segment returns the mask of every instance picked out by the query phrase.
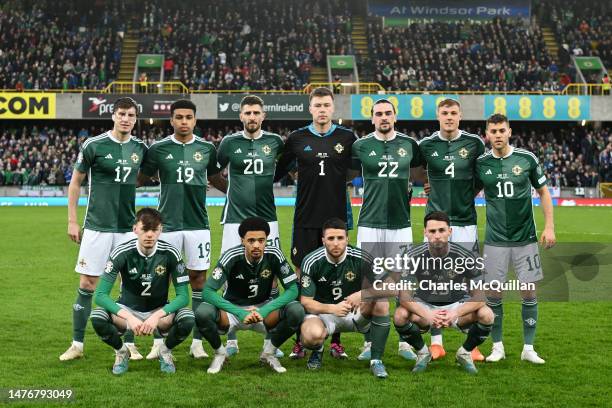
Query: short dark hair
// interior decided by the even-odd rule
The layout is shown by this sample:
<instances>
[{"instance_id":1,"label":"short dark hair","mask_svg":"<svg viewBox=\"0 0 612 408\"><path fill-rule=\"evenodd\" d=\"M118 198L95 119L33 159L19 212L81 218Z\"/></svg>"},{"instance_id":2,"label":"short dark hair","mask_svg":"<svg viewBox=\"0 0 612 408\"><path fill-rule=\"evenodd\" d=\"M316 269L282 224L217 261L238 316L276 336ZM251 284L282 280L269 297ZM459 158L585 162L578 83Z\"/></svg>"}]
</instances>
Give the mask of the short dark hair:
<instances>
[{"instance_id":1,"label":"short dark hair","mask_svg":"<svg viewBox=\"0 0 612 408\"><path fill-rule=\"evenodd\" d=\"M374 109L374 108L376 105L386 103L391 104L393 111L394 114L398 113L396 111L395 105L389 100L385 98L383 98L378 100L372 105L371 111L371 115L373 115Z\"/></svg>"},{"instance_id":2,"label":"short dark hair","mask_svg":"<svg viewBox=\"0 0 612 408\"><path fill-rule=\"evenodd\" d=\"M247 95L241 100L240 107L241 110L243 106L248 105L257 105L261 106L263 111L264 103L263 99L258 96L254 95Z\"/></svg>"},{"instance_id":3,"label":"short dark hair","mask_svg":"<svg viewBox=\"0 0 612 408\"><path fill-rule=\"evenodd\" d=\"M171 114L172 117L173 115L175 110L178 109L189 109L193 110L194 114L196 113L196 106L191 100L185 99L180 99L172 103L170 110Z\"/></svg>"},{"instance_id":4,"label":"short dark hair","mask_svg":"<svg viewBox=\"0 0 612 408\"><path fill-rule=\"evenodd\" d=\"M426 228L428 221L432 220L445 222L449 227L450 225L450 221L449 217L445 212L439 211L434 211L425 215L424 220L424 227Z\"/></svg>"},{"instance_id":5,"label":"short dark hair","mask_svg":"<svg viewBox=\"0 0 612 408\"><path fill-rule=\"evenodd\" d=\"M310 93L309 98L309 103L311 102L314 97L321 97L330 96L333 101L334 97L333 93L329 88L323 87L320 87L316 88Z\"/></svg>"},{"instance_id":6,"label":"short dark hair","mask_svg":"<svg viewBox=\"0 0 612 408\"><path fill-rule=\"evenodd\" d=\"M347 226L345 222L339 218L334 217L329 219L325 221L322 227L322 235L324 236L326 230L329 229L342 229L346 231L347 231Z\"/></svg>"},{"instance_id":7,"label":"short dark hair","mask_svg":"<svg viewBox=\"0 0 612 408\"><path fill-rule=\"evenodd\" d=\"M444 106L455 106L455 105L460 108L461 108L461 104L460 103L457 99L449 98L445 98L438 103L437 108L438 109L439 109Z\"/></svg>"},{"instance_id":8,"label":"short dark hair","mask_svg":"<svg viewBox=\"0 0 612 408\"><path fill-rule=\"evenodd\" d=\"M238 231L240 237L244 238L246 234L251 231L264 231L267 237L270 233L270 227L267 221L260 217L249 217L244 219L239 226Z\"/></svg>"},{"instance_id":9,"label":"short dark hair","mask_svg":"<svg viewBox=\"0 0 612 408\"><path fill-rule=\"evenodd\" d=\"M139 112L138 104L133 98L129 97L121 97L115 101L113 108L113 112L120 108L121 109L126 109L134 108L137 116Z\"/></svg>"},{"instance_id":10,"label":"short dark hair","mask_svg":"<svg viewBox=\"0 0 612 408\"><path fill-rule=\"evenodd\" d=\"M160 212L152 208L146 207L139 210L136 214L136 219L135 224L141 221L144 231L148 231L157 229L162 223L162 216Z\"/></svg>"},{"instance_id":11,"label":"short dark hair","mask_svg":"<svg viewBox=\"0 0 612 408\"><path fill-rule=\"evenodd\" d=\"M487 127L491 124L509 123L508 117L504 115L499 113L494 113L496 114L493 114L487 119L486 124Z\"/></svg>"}]
</instances>

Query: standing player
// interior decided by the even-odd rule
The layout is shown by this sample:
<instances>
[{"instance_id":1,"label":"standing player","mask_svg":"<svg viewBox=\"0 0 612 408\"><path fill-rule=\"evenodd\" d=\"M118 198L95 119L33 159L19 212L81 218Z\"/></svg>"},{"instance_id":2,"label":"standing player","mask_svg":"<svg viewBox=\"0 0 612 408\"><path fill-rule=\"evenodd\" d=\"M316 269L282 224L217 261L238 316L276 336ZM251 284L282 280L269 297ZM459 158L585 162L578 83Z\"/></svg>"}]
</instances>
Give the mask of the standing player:
<instances>
[{"instance_id":1,"label":"standing player","mask_svg":"<svg viewBox=\"0 0 612 408\"><path fill-rule=\"evenodd\" d=\"M189 301L189 294L187 286L189 279L180 255L176 249L167 243L158 239L162 230L162 218L158 211L148 208L144 208L138 211L133 229L137 237L117 247L111 255L95 293L95 300L98 307L92 312L91 319L94 329L103 341L115 349L116 357L112 372L117 375L122 374L128 370L130 351L121 340L120 333L130 329L137 335L151 335L155 329L167 334L165 341L160 344L160 354L159 358L161 371L167 373L175 373L175 367L171 350L185 339L193 329L195 322L193 312L187 308ZM113 301L110 295L115 281L119 273L121 277L121 292L118 302ZM168 303L170 280L175 288L176 298Z\"/></svg>"},{"instance_id":2,"label":"standing player","mask_svg":"<svg viewBox=\"0 0 612 408\"><path fill-rule=\"evenodd\" d=\"M396 122L396 108L388 99L380 99L372 106L372 122L375 127L375 131L354 143L352 148L354 165L360 167L364 181L364 193L363 202L359 215L357 241L357 246L365 250L376 257L392 257L401 253L402 247L413 242L410 215L409 188L410 168L422 165L418 144L414 139L395 131L393 126ZM404 358L414 360L416 356L407 342L399 342L399 354ZM369 360L371 355L371 342L367 333L362 353L358 356L358 360Z\"/></svg>"},{"instance_id":3,"label":"standing player","mask_svg":"<svg viewBox=\"0 0 612 408\"><path fill-rule=\"evenodd\" d=\"M363 333L370 332L372 341L370 366L373 376L385 379L388 375L382 361L384 350L390 329L389 304L387 300L373 301L367 297L362 289L374 284L375 278L371 256L358 248L348 245L348 235L345 222L335 218L324 222L322 229L322 238L323 246L310 253L304 258L301 279L301 301L307 313L300 330L302 344L313 351L307 363L308 369L315 370L321 368L323 353L323 344L328 335L336 333L357 331Z\"/></svg>"},{"instance_id":4,"label":"standing player","mask_svg":"<svg viewBox=\"0 0 612 408\"><path fill-rule=\"evenodd\" d=\"M493 149L477 159L476 175L484 187L487 220L484 251L486 271L485 277L487 281L495 281L505 282L510 262L512 263L517 277L522 283L533 283L534 290L521 290L524 345L520 359L542 365L546 361L539 357L533 347L538 316L538 310L535 283L543 278L532 206L532 187L537 190L546 222L539 241L548 249L556 243L554 227L552 199L546 185L546 178L535 155L527 150L516 148L510 145L511 130L507 117L500 114L493 114L487 121L486 135ZM506 358L502 340L502 323L503 317L502 292L488 292L488 303L495 313L495 321L492 332L493 350L486 360L494 362Z\"/></svg>"},{"instance_id":5,"label":"standing player","mask_svg":"<svg viewBox=\"0 0 612 408\"><path fill-rule=\"evenodd\" d=\"M419 144L422 156L427 168L428 181L430 188L426 210L426 214L436 211L443 211L449 216L452 228L451 241L459 244L476 253L478 252L478 241L477 218L474 202L474 198L477 192L474 175L476 158L485 152L485 146L483 141L479 136L460 130L459 126L462 115L460 103L454 99L444 99L438 103L436 115L440 126L440 130L421 140ZM443 347L441 329L432 328L431 352L434 360L444 357L446 353ZM474 361L483 361L484 357L476 347L473 355Z\"/></svg>"},{"instance_id":6,"label":"standing player","mask_svg":"<svg viewBox=\"0 0 612 408\"><path fill-rule=\"evenodd\" d=\"M238 229L241 222L248 217L258 216L266 220L270 227L270 233L268 237L268 245L274 245L280 249L279 228L277 218L273 190L273 182L276 166L276 161L283 147L283 141L279 135L261 130L261 126L265 118L264 105L263 101L259 96L249 95L243 98L240 105L240 119L244 126L243 131L226 136L222 139L218 153L218 161L221 167L228 166L228 187L226 203L222 215L223 233L221 254L241 243ZM234 331L229 331L226 346L228 357L239 352L238 342ZM273 296L279 295L276 281L272 292ZM279 355L283 353L278 349Z\"/></svg>"},{"instance_id":7,"label":"standing player","mask_svg":"<svg viewBox=\"0 0 612 408\"><path fill-rule=\"evenodd\" d=\"M215 188L225 192L228 184L219 173L216 150L213 144L193 134L196 123L196 106L192 101L183 99L175 101L171 106L171 124L174 130L173 134L153 144L143 164L141 182L158 173L161 184L159 210L162 214L164 231L161 238L179 250L184 252L192 290L192 307L195 312L201 300L201 292L210 263L211 246L209 222L205 205L206 200L207 178ZM193 341L190 348L190 354L195 358L208 357L203 348L199 331L194 330ZM156 338L152 349L146 359L158 359L162 338Z\"/></svg>"},{"instance_id":8,"label":"standing player","mask_svg":"<svg viewBox=\"0 0 612 408\"><path fill-rule=\"evenodd\" d=\"M115 102L112 118L114 125L112 130L86 140L82 147L77 159L68 191L68 235L73 242L80 243L78 259L75 271L80 274L80 279L77 298L73 306L73 340L71 346L59 358L63 361L83 357L83 344L85 331L91 310L93 292L112 250L122 243L133 237L132 228L135 217L135 195L138 170L146 153L146 146L141 140L130 136L138 116L138 105L131 97L120 98ZM87 210L82 234L77 218L77 209L81 185L87 175L89 187Z\"/></svg>"},{"instance_id":9,"label":"standing player","mask_svg":"<svg viewBox=\"0 0 612 408\"><path fill-rule=\"evenodd\" d=\"M435 211L426 215L424 221L424 232L428 241L413 248L407 254L408 258L420 260L419 266L409 272L417 289L414 298L411 291L400 292L400 304L395 311L394 324L401 338L409 342L419 352L413 372L421 372L425 370L432 357L422 338L421 331L434 327L454 327L467 334L467 338L456 354L456 361L468 372L472 374L478 373L472 358L472 350L485 341L491 331L494 318L492 310L485 304L484 291L471 287L474 282L482 280L482 261L478 262L473 252L456 243L448 242L452 232L449 218L445 213Z\"/></svg>"},{"instance_id":10,"label":"standing player","mask_svg":"<svg viewBox=\"0 0 612 408\"><path fill-rule=\"evenodd\" d=\"M224 253L207 281L203 291L203 300L196 312L197 327L216 352L207 372L214 375L221 370L227 357L226 349L222 344L219 331L225 332L229 330L252 330L262 333L269 331L271 342L266 344L259 360L268 365L278 374L286 371L275 356L277 350L298 328L304 318L304 308L295 300L298 294L297 277L278 247L266 245L270 231L268 222L259 217L250 217L241 222L238 232L243 244L230 249ZM270 300L273 282L276 278L280 280L285 290L277 299ZM227 281L227 287L222 296L217 293Z\"/></svg>"},{"instance_id":11,"label":"standing player","mask_svg":"<svg viewBox=\"0 0 612 408\"><path fill-rule=\"evenodd\" d=\"M313 119L313 124L290 133L278 165L275 180L282 178L297 160L298 183L293 228L291 258L299 276L304 256L321 246L321 226L326 220L335 217L346 222L348 217L346 183L351 165L351 149L356 138L353 131L332 123L332 118L334 111L334 100L332 92L326 88L316 88L311 93L309 99L309 110ZM344 348L340 343L339 335L332 336L331 354L337 358L347 358ZM290 358L304 358L304 350L297 342L291 354Z\"/></svg>"}]
</instances>

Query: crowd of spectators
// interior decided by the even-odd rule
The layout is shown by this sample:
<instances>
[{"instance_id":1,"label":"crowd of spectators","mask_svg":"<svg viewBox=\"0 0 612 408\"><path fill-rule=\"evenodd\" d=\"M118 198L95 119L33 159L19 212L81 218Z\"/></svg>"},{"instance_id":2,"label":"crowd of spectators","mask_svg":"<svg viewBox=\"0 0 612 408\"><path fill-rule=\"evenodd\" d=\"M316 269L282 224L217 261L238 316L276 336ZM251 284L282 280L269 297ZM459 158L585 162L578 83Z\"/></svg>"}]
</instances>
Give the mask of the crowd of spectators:
<instances>
[{"instance_id":1,"label":"crowd of spectators","mask_svg":"<svg viewBox=\"0 0 612 408\"><path fill-rule=\"evenodd\" d=\"M101 6L75 0L44 0L40 1L22 0L8 0L0 3L0 89L26 90L63 89L101 89L116 77L121 55L121 38L117 34L125 28L121 25L121 2L106 2Z\"/></svg>"},{"instance_id":2,"label":"crowd of spectators","mask_svg":"<svg viewBox=\"0 0 612 408\"><path fill-rule=\"evenodd\" d=\"M612 182L612 127L593 128L570 125L537 128L514 122L511 143L536 153L552 187L596 187L598 182ZM0 185L64 185L69 183L80 145L89 137L97 135L107 130L101 127L77 124L56 126L49 125L13 127L3 126L0 130ZM195 133L218 146L224 135L242 130L239 123L219 123L215 126L197 127ZM169 125L143 125L133 132L149 145L173 132ZM400 121L398 130L419 140L436 130L428 127L426 122L417 128L404 128ZM270 123L264 129L280 134L284 138L294 129L302 125ZM370 123L355 122L356 134L361 137L372 131ZM482 128L468 126L464 130L478 134L483 134Z\"/></svg>"},{"instance_id":3,"label":"crowd of spectators","mask_svg":"<svg viewBox=\"0 0 612 408\"><path fill-rule=\"evenodd\" d=\"M189 88L195 90L227 89L232 90L301 90L309 82L312 66L326 66L326 56L352 54L351 21L348 0L317 0L309 2L307 8L301 0L289 0L281 2L273 0L244 0L238 6L231 2L204 1L196 3L162 1L144 4L139 53L163 53L166 59L164 65L166 79L180 80Z\"/></svg>"},{"instance_id":4,"label":"crowd of spectators","mask_svg":"<svg viewBox=\"0 0 612 408\"><path fill-rule=\"evenodd\" d=\"M389 90L448 91L511 91L556 91L560 89L560 68L547 53L540 28L522 21L497 19L490 22L476 23L467 21L455 22L415 22L406 27L383 27L382 21L375 19L369 21L367 26L370 58L364 65L372 74L373 80Z\"/></svg>"}]
</instances>

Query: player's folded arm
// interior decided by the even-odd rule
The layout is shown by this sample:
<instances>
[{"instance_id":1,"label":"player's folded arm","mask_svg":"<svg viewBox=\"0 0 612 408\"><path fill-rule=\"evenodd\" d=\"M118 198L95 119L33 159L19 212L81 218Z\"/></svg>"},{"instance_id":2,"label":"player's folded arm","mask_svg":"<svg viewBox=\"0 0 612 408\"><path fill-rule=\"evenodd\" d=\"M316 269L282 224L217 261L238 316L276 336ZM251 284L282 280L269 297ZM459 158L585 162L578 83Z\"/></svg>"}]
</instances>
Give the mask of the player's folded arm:
<instances>
[{"instance_id":1,"label":"player's folded arm","mask_svg":"<svg viewBox=\"0 0 612 408\"><path fill-rule=\"evenodd\" d=\"M110 294L112 289L114 285L114 278L112 281L110 277L103 276L99 281L94 294L94 301L96 305L103 308L107 311L113 314L117 315L120 309L119 305L111 298Z\"/></svg>"},{"instance_id":2,"label":"player's folded arm","mask_svg":"<svg viewBox=\"0 0 612 408\"><path fill-rule=\"evenodd\" d=\"M333 305L323 303L316 301L313 297L301 295L300 301L304 307L307 313L314 314L330 314L334 313L333 310Z\"/></svg>"}]
</instances>

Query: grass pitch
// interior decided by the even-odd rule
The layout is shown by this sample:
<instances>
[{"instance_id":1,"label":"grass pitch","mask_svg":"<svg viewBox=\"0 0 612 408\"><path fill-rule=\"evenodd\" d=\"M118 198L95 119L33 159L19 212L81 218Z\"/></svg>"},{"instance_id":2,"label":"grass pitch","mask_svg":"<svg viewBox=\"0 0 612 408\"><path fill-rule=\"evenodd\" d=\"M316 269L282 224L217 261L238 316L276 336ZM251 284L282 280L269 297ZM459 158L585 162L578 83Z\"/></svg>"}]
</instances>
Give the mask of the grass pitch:
<instances>
[{"instance_id":1,"label":"grass pitch","mask_svg":"<svg viewBox=\"0 0 612 408\"><path fill-rule=\"evenodd\" d=\"M86 336L85 359L63 363L57 357L69 346L71 335L71 306L75 298L78 279L73 270L79 248L66 237L66 208L1 208L0 279L4 317L0 338L3 353L0 388L73 389L76 396L69 406L147 407L164 406L271 406L314 407L443 406L544 407L591 407L612 406L611 391L612 365L608 351L612 325L609 302L541 302L536 348L547 362L543 367L520 362L522 332L519 303L505 304L504 330L507 359L497 364L478 364L479 374L471 377L454 365L454 353L464 338L450 329L445 332L446 358L432 363L425 373L414 376L410 371L413 364L397 356L397 335L392 328L386 350L385 363L390 376L385 382L373 379L366 363L355 360L363 340L359 334L342 334L350 359L345 361L333 360L326 351L322 371L308 372L303 361L281 360L289 372L279 376L257 362L263 338L251 332L239 332L240 353L216 376L205 374L211 358L195 361L188 356L189 339L174 350L178 372L172 376L160 374L157 360L132 362L128 373L118 378L110 373L114 352L98 339L89 325ZM561 242L612 242L609 208L555 208L557 238ZM278 211L283 250L289 255L293 208L281 207ZM209 208L212 227L213 263L218 259L222 230L217 222L221 208ZM421 241L423 208L413 208L415 241ZM136 338L141 353L147 354L152 338ZM491 350L489 339L480 349L486 354ZM543 225L540 209L536 209L537 226ZM288 354L292 345L288 343L281 348ZM484 209L479 208L482 226L484 221ZM60 405L47 400L44 405Z\"/></svg>"}]
</instances>

